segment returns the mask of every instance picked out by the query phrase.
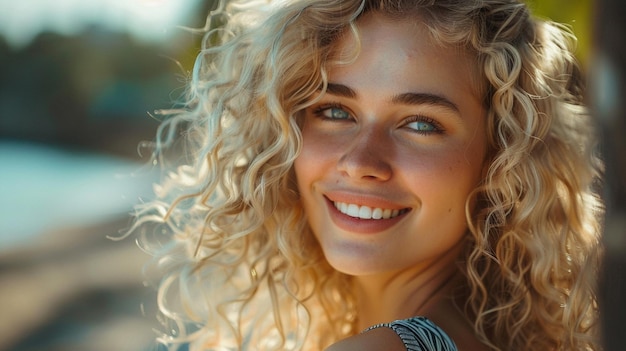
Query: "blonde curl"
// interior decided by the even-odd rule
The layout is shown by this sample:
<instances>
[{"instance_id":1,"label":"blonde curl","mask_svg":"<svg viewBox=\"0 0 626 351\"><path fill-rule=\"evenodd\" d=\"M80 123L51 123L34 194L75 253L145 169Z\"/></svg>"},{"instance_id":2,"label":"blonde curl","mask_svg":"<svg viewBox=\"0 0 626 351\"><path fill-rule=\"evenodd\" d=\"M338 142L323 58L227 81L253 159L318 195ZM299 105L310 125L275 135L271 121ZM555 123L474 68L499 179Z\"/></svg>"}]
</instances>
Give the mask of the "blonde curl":
<instances>
[{"instance_id":1,"label":"blonde curl","mask_svg":"<svg viewBox=\"0 0 626 351\"><path fill-rule=\"evenodd\" d=\"M571 52L572 36L561 26L532 18L524 4L511 0L430 1L379 0L288 0L221 3L209 16L203 48L194 67L184 103L162 124L156 144L155 161L181 138L187 159L176 159L170 173L156 189L156 199L137 207L134 231L142 233L141 242L155 257L155 267L162 271L158 299L166 330L160 340L172 349L188 343L190 350L258 349L269 350L316 350L356 332L355 298L349 292L350 279L329 267L306 223L306 216L299 202L292 166L301 149L299 116L310 103L313 95L327 85L326 72L330 66L349 61L351 57L336 57L332 46L346 29L358 34L358 17L373 11L396 18L414 19L428 27L434 41L474 53L477 68L476 91L483 96L486 109L490 152L484 180L466 202L470 242L461 268L466 278L466 289L459 289L464 311L480 339L494 350L597 350L597 312L594 278L597 265L601 204L593 189L602 169L593 151L594 131L581 99L580 73Z\"/></svg>"}]
</instances>

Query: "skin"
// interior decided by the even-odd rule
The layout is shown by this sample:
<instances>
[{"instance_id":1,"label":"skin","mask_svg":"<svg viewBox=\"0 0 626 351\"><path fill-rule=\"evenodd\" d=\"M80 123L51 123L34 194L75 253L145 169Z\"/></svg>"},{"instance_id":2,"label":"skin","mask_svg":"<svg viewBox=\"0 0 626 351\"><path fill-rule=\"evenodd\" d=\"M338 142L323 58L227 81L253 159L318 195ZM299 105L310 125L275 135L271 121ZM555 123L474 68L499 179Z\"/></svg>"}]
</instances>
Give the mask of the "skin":
<instances>
[{"instance_id":1,"label":"skin","mask_svg":"<svg viewBox=\"0 0 626 351\"><path fill-rule=\"evenodd\" d=\"M377 14L369 14L358 20L362 49L356 60L350 64L331 68L328 75L329 89L307 110L302 126L303 148L294 165L298 186L310 226L328 261L338 271L354 276L354 287L358 303L359 328L363 329L374 324L421 315L428 317L450 335L461 350L482 350L482 345L477 342L470 327L448 297L448 291L455 286L457 271L456 261L464 245L467 226L465 215L466 199L482 178L486 152L485 113L479 94L475 91L473 61L467 54L457 49L441 47L431 42L425 29L414 22L391 20ZM382 327L350 338L331 346L328 350L405 350L394 331ZM400 215L390 219L358 219L335 210L334 202L398 211ZM338 53L354 51L355 38L347 32L337 43Z\"/></svg>"}]
</instances>

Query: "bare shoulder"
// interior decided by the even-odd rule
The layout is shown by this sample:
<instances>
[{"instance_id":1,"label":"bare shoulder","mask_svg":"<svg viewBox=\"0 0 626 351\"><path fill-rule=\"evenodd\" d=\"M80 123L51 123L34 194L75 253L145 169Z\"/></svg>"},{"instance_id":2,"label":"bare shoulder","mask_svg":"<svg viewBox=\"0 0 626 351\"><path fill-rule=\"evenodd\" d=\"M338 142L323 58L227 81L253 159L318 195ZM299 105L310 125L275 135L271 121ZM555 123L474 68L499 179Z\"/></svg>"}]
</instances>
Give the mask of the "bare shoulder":
<instances>
[{"instance_id":1,"label":"bare shoulder","mask_svg":"<svg viewBox=\"0 0 626 351\"><path fill-rule=\"evenodd\" d=\"M456 346L459 351L487 351L490 349L478 339L474 329L460 313L458 309L450 305L446 306L439 306L439 308L432 313L431 320L453 340Z\"/></svg>"},{"instance_id":2,"label":"bare shoulder","mask_svg":"<svg viewBox=\"0 0 626 351\"><path fill-rule=\"evenodd\" d=\"M380 327L365 332L342 340L326 348L325 351L407 351L403 343L399 337L392 329L384 327Z\"/></svg>"}]
</instances>

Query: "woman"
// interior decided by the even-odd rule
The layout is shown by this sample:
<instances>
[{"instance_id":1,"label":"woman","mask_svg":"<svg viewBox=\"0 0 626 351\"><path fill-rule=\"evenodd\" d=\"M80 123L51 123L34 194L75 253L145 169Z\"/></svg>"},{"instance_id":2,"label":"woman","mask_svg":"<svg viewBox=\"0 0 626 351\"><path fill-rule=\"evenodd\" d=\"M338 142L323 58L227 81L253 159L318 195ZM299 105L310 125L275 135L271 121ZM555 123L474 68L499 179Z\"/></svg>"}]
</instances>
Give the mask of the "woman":
<instances>
[{"instance_id":1,"label":"woman","mask_svg":"<svg viewBox=\"0 0 626 351\"><path fill-rule=\"evenodd\" d=\"M596 271L601 204L593 189L601 165L593 153L594 133L584 106L579 71L569 48L572 37L557 25L532 18L524 4L511 0L456 1L376 0L294 0L271 4L231 3L214 12L210 18L227 22L222 29L209 32L193 73L185 105L162 126L156 157L175 141L174 135L184 135L186 157L156 190L157 199L138 207L135 229L146 231L157 223L168 240L154 252L166 275L159 287L159 304L172 332L161 340L172 348L187 342L191 350L598 350L596 335L597 313L594 277ZM163 242L156 234L143 236L143 243Z\"/></svg>"}]
</instances>

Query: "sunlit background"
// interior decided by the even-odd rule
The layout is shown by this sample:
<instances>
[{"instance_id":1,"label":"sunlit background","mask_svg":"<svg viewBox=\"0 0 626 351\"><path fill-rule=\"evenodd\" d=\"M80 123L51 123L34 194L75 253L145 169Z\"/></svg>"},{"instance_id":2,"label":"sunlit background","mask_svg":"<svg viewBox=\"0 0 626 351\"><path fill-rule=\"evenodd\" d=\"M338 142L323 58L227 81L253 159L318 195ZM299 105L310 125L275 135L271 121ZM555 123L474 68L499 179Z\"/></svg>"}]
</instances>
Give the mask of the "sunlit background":
<instances>
[{"instance_id":1,"label":"sunlit background","mask_svg":"<svg viewBox=\"0 0 626 351\"><path fill-rule=\"evenodd\" d=\"M128 226L131 206L143 197L148 197L157 174L145 166L146 158L139 155L137 148L141 141L152 141L158 122L150 112L171 106L180 94L198 49L199 37L180 27L202 27L213 0L0 0L0 350L151 350L155 348L154 296L142 283L141 267L148 258L135 245L132 239L118 242L107 240ZM570 25L580 39L577 54L585 67L590 58L592 5L590 0L537 0L529 4L539 15Z\"/></svg>"}]
</instances>

